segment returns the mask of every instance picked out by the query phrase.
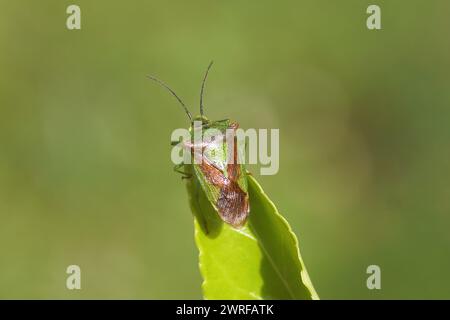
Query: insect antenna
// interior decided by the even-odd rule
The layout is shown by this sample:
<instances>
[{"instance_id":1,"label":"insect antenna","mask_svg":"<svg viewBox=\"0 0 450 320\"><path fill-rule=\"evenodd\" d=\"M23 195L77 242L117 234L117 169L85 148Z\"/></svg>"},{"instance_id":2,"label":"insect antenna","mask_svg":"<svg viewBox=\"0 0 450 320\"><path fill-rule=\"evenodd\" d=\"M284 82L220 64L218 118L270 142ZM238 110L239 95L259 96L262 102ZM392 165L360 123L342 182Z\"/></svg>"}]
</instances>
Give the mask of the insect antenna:
<instances>
[{"instance_id":1,"label":"insect antenna","mask_svg":"<svg viewBox=\"0 0 450 320\"><path fill-rule=\"evenodd\" d=\"M213 63L213 61L211 61L207 68L206 72L203 79L201 88L200 97L200 113L202 117L204 116L203 99L204 88L207 77L210 69Z\"/></svg>"},{"instance_id":2,"label":"insect antenna","mask_svg":"<svg viewBox=\"0 0 450 320\"><path fill-rule=\"evenodd\" d=\"M192 117L192 116L185 104L183 102L173 90L167 85L162 81L157 78L150 75L147 75L147 78L156 82L168 90L179 102L185 111L190 120L191 124L193 120Z\"/></svg>"}]
</instances>

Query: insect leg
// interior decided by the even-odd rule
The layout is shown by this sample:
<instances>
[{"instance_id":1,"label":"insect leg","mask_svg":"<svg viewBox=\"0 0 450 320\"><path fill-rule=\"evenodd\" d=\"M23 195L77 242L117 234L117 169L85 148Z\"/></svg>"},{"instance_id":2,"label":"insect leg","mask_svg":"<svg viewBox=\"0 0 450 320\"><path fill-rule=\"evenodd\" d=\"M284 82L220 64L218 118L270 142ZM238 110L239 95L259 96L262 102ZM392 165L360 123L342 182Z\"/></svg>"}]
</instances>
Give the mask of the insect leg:
<instances>
[{"instance_id":1,"label":"insect leg","mask_svg":"<svg viewBox=\"0 0 450 320\"><path fill-rule=\"evenodd\" d=\"M181 163L174 166L174 171L178 173L182 174L182 179L188 179L192 177L192 174L186 172L181 169L184 165L184 163Z\"/></svg>"}]
</instances>

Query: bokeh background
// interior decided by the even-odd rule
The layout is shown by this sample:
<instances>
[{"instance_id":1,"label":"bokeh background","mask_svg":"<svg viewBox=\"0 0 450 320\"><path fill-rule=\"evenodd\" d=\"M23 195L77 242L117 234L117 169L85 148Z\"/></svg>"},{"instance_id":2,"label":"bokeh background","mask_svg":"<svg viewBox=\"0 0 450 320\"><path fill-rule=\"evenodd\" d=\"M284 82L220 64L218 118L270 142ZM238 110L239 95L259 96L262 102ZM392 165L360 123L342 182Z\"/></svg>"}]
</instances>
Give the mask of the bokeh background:
<instances>
[{"instance_id":1,"label":"bokeh background","mask_svg":"<svg viewBox=\"0 0 450 320\"><path fill-rule=\"evenodd\" d=\"M203 1L64 1L0 0L0 298L121 298L176 299L201 298L197 253L193 238L193 225L184 186L170 160L170 135L173 129L189 125L178 103L162 89L144 77L152 73L170 84L193 110L197 110L201 78L210 59L216 60L207 85L206 112L211 119L231 117L245 128L280 128L280 170L277 175L258 178L300 238L302 255L320 298L450 298L450 143L450 19L450 4L447 0L419 1L267 1ZM370 31L365 27L367 5L379 4L382 11L382 31ZM67 267L71 264L81 265L83 290L68 291L65 286ZM370 291L366 286L366 267L374 263L382 267L382 289ZM72 3L81 6L82 30L66 30L66 7Z\"/></svg>"}]
</instances>

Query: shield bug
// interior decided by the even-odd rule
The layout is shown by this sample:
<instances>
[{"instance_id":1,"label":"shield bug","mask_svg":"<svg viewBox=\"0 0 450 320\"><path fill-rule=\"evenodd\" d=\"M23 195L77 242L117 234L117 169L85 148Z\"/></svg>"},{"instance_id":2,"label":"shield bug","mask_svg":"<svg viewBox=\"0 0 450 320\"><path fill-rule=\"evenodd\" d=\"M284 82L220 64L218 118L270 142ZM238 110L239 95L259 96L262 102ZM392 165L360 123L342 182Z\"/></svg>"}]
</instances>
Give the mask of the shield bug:
<instances>
[{"instance_id":1,"label":"shield bug","mask_svg":"<svg viewBox=\"0 0 450 320\"><path fill-rule=\"evenodd\" d=\"M179 101L190 121L190 141L180 141L181 147L189 151L194 159L191 163L183 163L175 166L174 170L182 174L185 179L196 179L212 205L223 221L236 228L243 226L247 220L250 210L247 182L247 173L243 163L237 159L241 156L236 136L236 131L239 127L238 123L228 119L215 121L207 119L204 114L203 96L206 80L213 62L211 62L206 71L201 85L200 98L200 115L193 118L186 105L172 89L160 80L152 76L147 77L156 82L168 90ZM201 134L201 140L194 140L199 130ZM182 172L183 167L188 170Z\"/></svg>"}]
</instances>

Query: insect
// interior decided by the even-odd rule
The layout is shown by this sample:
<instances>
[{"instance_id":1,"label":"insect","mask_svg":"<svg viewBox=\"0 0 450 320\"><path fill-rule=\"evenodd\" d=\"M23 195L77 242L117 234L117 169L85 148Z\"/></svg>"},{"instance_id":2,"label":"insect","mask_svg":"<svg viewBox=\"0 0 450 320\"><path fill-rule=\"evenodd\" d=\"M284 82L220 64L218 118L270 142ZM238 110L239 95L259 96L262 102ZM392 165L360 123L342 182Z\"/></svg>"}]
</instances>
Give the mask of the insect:
<instances>
[{"instance_id":1,"label":"insect","mask_svg":"<svg viewBox=\"0 0 450 320\"><path fill-rule=\"evenodd\" d=\"M223 221L236 228L242 227L248 218L250 210L248 190L247 175L244 164L238 163L238 145L236 137L236 131L239 127L238 123L228 119L213 121L206 118L204 114L203 97L206 80L213 61L208 66L201 85L200 98L200 115L194 118L184 103L174 91L162 81L152 76L147 77L156 82L168 90L179 101L190 121L190 127L191 141L187 142L180 141L182 147L190 151L192 156L200 160L189 164L182 163L175 166L174 170L182 174L184 179L196 179L212 205ZM194 127L194 123L201 123L202 142L194 142L194 134L198 127ZM208 129L215 129L214 133L210 134ZM188 170L182 172L183 167Z\"/></svg>"}]
</instances>

